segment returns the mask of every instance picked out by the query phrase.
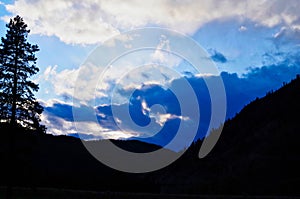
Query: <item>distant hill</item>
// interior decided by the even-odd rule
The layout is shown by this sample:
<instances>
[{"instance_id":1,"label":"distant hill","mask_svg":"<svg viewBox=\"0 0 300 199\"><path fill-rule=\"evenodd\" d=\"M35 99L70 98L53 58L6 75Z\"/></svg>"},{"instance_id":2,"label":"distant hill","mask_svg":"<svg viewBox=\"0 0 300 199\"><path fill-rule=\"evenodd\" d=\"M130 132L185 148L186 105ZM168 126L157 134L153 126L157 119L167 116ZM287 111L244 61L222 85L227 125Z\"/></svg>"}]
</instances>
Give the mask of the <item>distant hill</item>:
<instances>
[{"instance_id":1,"label":"distant hill","mask_svg":"<svg viewBox=\"0 0 300 199\"><path fill-rule=\"evenodd\" d=\"M198 153L201 146L201 140L192 144L188 150L178 161L161 170L144 174L130 174L110 169L99 162L89 154L78 138L63 136L55 136L30 132L19 129L13 139L14 146L13 167L6 163L11 159L8 155L8 144L13 131L5 126L1 126L0 155L1 159L0 172L0 185L5 186L9 178L13 180L15 186L43 187L49 187L106 191L169 193L225 194L242 195L275 195L300 196L300 116L300 81L299 77L285 85L277 91L268 93L265 97L256 100L245 106L243 110L224 124L224 128L218 143L209 155L203 159L198 159ZM114 140L115 144L130 151L139 152L147 152L156 150L161 147L135 140L127 141L120 141ZM106 141L95 141L100 143Z\"/></svg>"}]
</instances>

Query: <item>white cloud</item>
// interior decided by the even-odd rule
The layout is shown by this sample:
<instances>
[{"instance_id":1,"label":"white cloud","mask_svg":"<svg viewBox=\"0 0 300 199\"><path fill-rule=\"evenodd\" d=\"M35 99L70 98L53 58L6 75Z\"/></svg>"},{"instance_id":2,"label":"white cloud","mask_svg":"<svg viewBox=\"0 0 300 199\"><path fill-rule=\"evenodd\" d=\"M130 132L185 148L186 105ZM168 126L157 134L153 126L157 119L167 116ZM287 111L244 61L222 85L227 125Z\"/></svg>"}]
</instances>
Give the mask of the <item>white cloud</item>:
<instances>
[{"instance_id":1,"label":"white cloud","mask_svg":"<svg viewBox=\"0 0 300 199\"><path fill-rule=\"evenodd\" d=\"M163 74L162 70L158 67L153 68L149 67L149 73L154 72L155 76L150 76L155 80L149 80L142 75L145 70L132 70L133 66L131 65L124 65L124 67L111 67L103 71L103 67L90 64L85 64L76 69L68 69L60 70L60 66L48 66L42 74L38 78L37 83L42 82L44 85L46 82L51 89L47 88L50 92L55 93L55 97L66 101L65 97L70 99L74 98L74 106L78 106L79 104L93 106L95 100L101 99L105 101L110 102L111 97L113 96L113 103L118 104L127 103L129 98L131 98L124 93L130 93L137 89L141 89L143 86L155 84L159 85L162 84ZM128 71L132 71L127 78L121 76ZM80 100L78 104L76 100ZM77 93L74 92L76 88Z\"/></svg>"},{"instance_id":2,"label":"white cloud","mask_svg":"<svg viewBox=\"0 0 300 199\"><path fill-rule=\"evenodd\" d=\"M299 26L300 22L299 11L300 1L296 0L275 0L271 1L267 0L259 1L247 0L243 1L237 0L226 0L222 1L216 0L207 1L191 0L179 1L167 0L155 1L151 0L147 1L134 0L130 1L114 0L86 0L82 1L76 0L16 0L13 4L5 6L9 12L23 16L34 34L55 35L63 41L67 43L82 44L91 44L103 41L122 31L153 25L170 28L188 34L192 34L203 25L213 20L222 20L231 17L242 20L249 19L260 25L271 27L279 24L283 24L287 26Z\"/></svg>"},{"instance_id":3,"label":"white cloud","mask_svg":"<svg viewBox=\"0 0 300 199\"><path fill-rule=\"evenodd\" d=\"M140 135L137 133L128 132L120 131L107 131L105 132L100 133L102 134L103 138L108 139L124 139Z\"/></svg>"},{"instance_id":4,"label":"white cloud","mask_svg":"<svg viewBox=\"0 0 300 199\"><path fill-rule=\"evenodd\" d=\"M103 13L97 3L93 3L93 1L61 0L39 0L35 1L25 0L17 0L14 4L6 6L6 9L14 14L18 14L23 16L34 34L40 34L50 36L54 35L64 42L68 43L83 44L90 44L99 42L112 36L113 35L118 34L119 31L109 23L101 13Z\"/></svg>"},{"instance_id":5,"label":"white cloud","mask_svg":"<svg viewBox=\"0 0 300 199\"><path fill-rule=\"evenodd\" d=\"M54 89L54 92L58 95L62 95L73 96L74 90L74 84L77 78L78 72L78 70L74 69L66 69L59 72L58 71L58 66L48 66L44 72L44 73L39 76L39 80L37 81L45 81L50 82Z\"/></svg>"},{"instance_id":6,"label":"white cloud","mask_svg":"<svg viewBox=\"0 0 300 199\"><path fill-rule=\"evenodd\" d=\"M47 129L47 133L55 135L67 135L80 133L80 135L90 135L96 139L123 139L128 138L139 135L137 134L132 132L120 131L112 130L101 127L98 123L89 121L79 122L75 123L71 121L63 120L65 119L50 114L46 111L45 110L41 116L42 124L46 125Z\"/></svg>"},{"instance_id":7,"label":"white cloud","mask_svg":"<svg viewBox=\"0 0 300 199\"><path fill-rule=\"evenodd\" d=\"M178 64L183 60L171 53L172 52L170 46L170 41L165 35L161 35L159 44L157 46L154 52L151 56L154 63L157 63L172 67L178 66Z\"/></svg>"},{"instance_id":8,"label":"white cloud","mask_svg":"<svg viewBox=\"0 0 300 199\"><path fill-rule=\"evenodd\" d=\"M106 92L109 86L108 82L103 81L101 85L97 87L97 90L95 90L95 85L97 85L99 80L99 74L101 74L101 67L83 65L77 69L66 69L58 72L58 66L48 66L44 72L44 73L39 76L39 81L43 80L48 82L53 88L56 95L60 96L77 97L74 94L76 85L78 90L80 90L80 95L80 99L84 103L90 100L92 100L96 97L100 98L101 97L106 97ZM80 73L81 77L79 79L78 76Z\"/></svg>"},{"instance_id":9,"label":"white cloud","mask_svg":"<svg viewBox=\"0 0 300 199\"><path fill-rule=\"evenodd\" d=\"M205 77L203 78L208 77L214 77L215 75L216 74L208 73L200 73L198 74L197 74L194 76L200 78Z\"/></svg>"},{"instance_id":10,"label":"white cloud","mask_svg":"<svg viewBox=\"0 0 300 199\"><path fill-rule=\"evenodd\" d=\"M170 42L166 37L165 35L161 35L160 42L157 47L155 51L152 55L152 57L153 59L163 63L167 61L162 50L171 51L170 46Z\"/></svg>"},{"instance_id":11,"label":"white cloud","mask_svg":"<svg viewBox=\"0 0 300 199\"><path fill-rule=\"evenodd\" d=\"M185 121L189 120L189 118L187 117L179 116L171 114L164 114L154 113L156 114L151 113L150 117L155 118L156 123L160 125L161 127L164 126L165 122L167 122L169 120L175 119L179 119Z\"/></svg>"},{"instance_id":12,"label":"white cloud","mask_svg":"<svg viewBox=\"0 0 300 199\"><path fill-rule=\"evenodd\" d=\"M51 107L55 105L56 104L60 104L64 105L71 106L74 104L72 103L68 103L64 101L57 99L53 98L46 101L42 100L39 100L39 103L44 107Z\"/></svg>"},{"instance_id":13,"label":"white cloud","mask_svg":"<svg viewBox=\"0 0 300 199\"><path fill-rule=\"evenodd\" d=\"M105 45L108 47L115 47L115 46L117 42L121 42L124 46L125 48L130 49L132 46L129 42L133 40L134 39L133 36L136 37L139 35L136 35L122 34L115 37L114 37L106 41L104 44Z\"/></svg>"},{"instance_id":14,"label":"white cloud","mask_svg":"<svg viewBox=\"0 0 300 199\"><path fill-rule=\"evenodd\" d=\"M148 115L148 114L150 111L151 110L148 106L147 102L144 100L143 100L141 104L142 106L142 111L144 115Z\"/></svg>"},{"instance_id":15,"label":"white cloud","mask_svg":"<svg viewBox=\"0 0 300 199\"><path fill-rule=\"evenodd\" d=\"M47 133L55 135L63 135L72 134L77 132L75 129L74 123L69 121L64 120L63 118L57 117L47 113L48 112L44 111L41 116L41 121L47 128Z\"/></svg>"},{"instance_id":16,"label":"white cloud","mask_svg":"<svg viewBox=\"0 0 300 199\"><path fill-rule=\"evenodd\" d=\"M239 31L242 32L246 31L247 29L248 28L244 26L240 26Z\"/></svg>"}]
</instances>

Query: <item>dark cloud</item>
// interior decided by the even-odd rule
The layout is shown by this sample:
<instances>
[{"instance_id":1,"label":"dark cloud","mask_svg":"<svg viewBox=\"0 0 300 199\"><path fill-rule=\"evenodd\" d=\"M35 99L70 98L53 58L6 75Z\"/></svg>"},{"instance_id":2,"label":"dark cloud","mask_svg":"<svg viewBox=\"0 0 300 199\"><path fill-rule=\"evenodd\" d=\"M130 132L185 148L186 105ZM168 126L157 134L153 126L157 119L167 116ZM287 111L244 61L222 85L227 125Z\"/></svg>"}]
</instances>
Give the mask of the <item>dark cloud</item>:
<instances>
[{"instance_id":1,"label":"dark cloud","mask_svg":"<svg viewBox=\"0 0 300 199\"><path fill-rule=\"evenodd\" d=\"M56 103L55 103L51 106L44 107L44 111L48 114L47 115L55 116L63 119L67 121L73 121L72 105L71 107L71 105Z\"/></svg>"},{"instance_id":2,"label":"dark cloud","mask_svg":"<svg viewBox=\"0 0 300 199\"><path fill-rule=\"evenodd\" d=\"M212 49L211 49L209 50L208 50L211 55L212 56L210 56L213 61L220 63L226 63L228 61L226 57L221 53L216 50Z\"/></svg>"},{"instance_id":3,"label":"dark cloud","mask_svg":"<svg viewBox=\"0 0 300 199\"><path fill-rule=\"evenodd\" d=\"M74 107L68 104L55 103L51 106L48 106L44 108L45 112L49 115L55 116L63 119L67 121L69 121L74 122L73 113L75 111L78 113L80 113L80 117L78 117L75 119L82 121L90 121L94 118L91 118L91 115L95 115L96 113L94 109L90 107L86 106Z\"/></svg>"}]
</instances>

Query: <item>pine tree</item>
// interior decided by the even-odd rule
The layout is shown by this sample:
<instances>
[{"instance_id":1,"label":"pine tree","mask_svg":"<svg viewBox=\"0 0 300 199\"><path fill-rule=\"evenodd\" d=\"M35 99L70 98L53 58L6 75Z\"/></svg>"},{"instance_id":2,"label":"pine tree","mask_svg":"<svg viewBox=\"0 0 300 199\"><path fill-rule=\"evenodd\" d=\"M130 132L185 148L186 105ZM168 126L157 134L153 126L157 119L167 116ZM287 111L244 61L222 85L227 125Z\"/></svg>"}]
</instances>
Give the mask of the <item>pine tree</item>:
<instances>
[{"instance_id":1,"label":"pine tree","mask_svg":"<svg viewBox=\"0 0 300 199\"><path fill-rule=\"evenodd\" d=\"M5 38L1 37L0 52L0 123L8 123L14 126L19 126L34 130L40 130L45 131L45 127L40 124L40 115L43 111L43 107L38 102L34 96L34 92L38 91L39 85L30 80L30 77L39 72L39 69L36 65L37 58L35 57L35 53L39 51L38 45L31 45L27 40L28 33L30 32L23 20L20 16L15 16L6 26L8 29Z\"/></svg>"}]
</instances>

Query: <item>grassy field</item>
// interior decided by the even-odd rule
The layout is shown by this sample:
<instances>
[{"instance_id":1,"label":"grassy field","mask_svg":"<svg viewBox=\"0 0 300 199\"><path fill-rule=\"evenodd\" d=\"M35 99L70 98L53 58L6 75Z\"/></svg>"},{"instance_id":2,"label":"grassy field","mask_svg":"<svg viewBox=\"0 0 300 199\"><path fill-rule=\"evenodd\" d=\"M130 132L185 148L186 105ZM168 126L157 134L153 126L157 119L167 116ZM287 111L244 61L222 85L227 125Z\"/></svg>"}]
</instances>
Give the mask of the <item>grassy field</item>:
<instances>
[{"instance_id":1,"label":"grassy field","mask_svg":"<svg viewBox=\"0 0 300 199\"><path fill-rule=\"evenodd\" d=\"M238 196L228 195L224 196L218 195L183 195L161 194L137 193L108 192L79 191L75 190L56 189L44 188L33 189L27 188L13 188L13 199L201 199L224 198L256 198L260 199L271 198L300 198L300 197L271 196ZM6 199L6 188L1 186L0 191L0 199Z\"/></svg>"}]
</instances>

